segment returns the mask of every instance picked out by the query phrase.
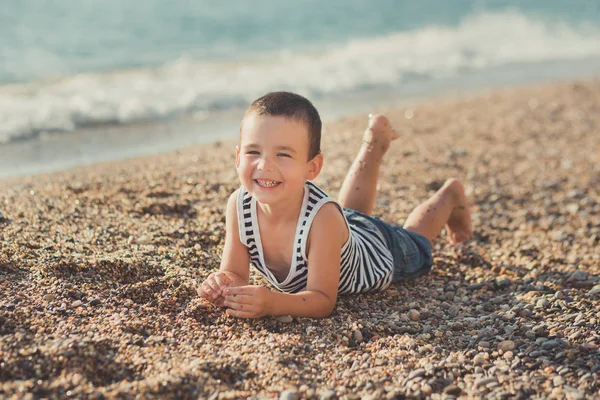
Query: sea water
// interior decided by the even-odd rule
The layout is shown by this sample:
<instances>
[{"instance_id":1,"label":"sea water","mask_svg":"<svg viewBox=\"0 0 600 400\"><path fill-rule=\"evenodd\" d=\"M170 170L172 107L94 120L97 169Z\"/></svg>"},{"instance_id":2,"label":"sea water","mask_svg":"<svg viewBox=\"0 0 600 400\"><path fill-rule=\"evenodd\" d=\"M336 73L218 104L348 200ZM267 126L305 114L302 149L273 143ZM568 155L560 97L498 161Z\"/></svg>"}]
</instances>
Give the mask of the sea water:
<instances>
[{"instance_id":1,"label":"sea water","mask_svg":"<svg viewBox=\"0 0 600 400\"><path fill-rule=\"evenodd\" d=\"M66 167L153 153L211 140L234 137L244 108L255 98L271 90L290 90L310 97L326 118L353 112L365 112L382 104L396 104L420 96L535 81L600 76L600 2L592 0L452 0L361 0L266 0L240 1L192 0L175 1L157 0L5 0L0 7L0 177L50 171Z\"/></svg>"}]
</instances>

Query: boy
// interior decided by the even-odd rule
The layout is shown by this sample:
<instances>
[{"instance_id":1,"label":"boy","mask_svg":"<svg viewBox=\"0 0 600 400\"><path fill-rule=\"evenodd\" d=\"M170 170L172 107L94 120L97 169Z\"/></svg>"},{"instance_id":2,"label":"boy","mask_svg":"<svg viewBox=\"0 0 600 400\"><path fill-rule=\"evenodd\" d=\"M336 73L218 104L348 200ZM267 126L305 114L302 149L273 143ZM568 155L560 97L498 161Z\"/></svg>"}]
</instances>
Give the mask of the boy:
<instances>
[{"instance_id":1,"label":"boy","mask_svg":"<svg viewBox=\"0 0 600 400\"><path fill-rule=\"evenodd\" d=\"M399 136L384 116L370 116L361 149L342 185L337 203L311 182L321 171L323 160L320 150L321 122L318 112L308 100L294 93L272 92L258 99L249 107L242 121L240 143L236 150L236 167L242 186L229 197L226 212L226 239L219 272L212 273L198 288L199 295L215 305L228 307L227 314L244 318L256 318L268 315L286 315L317 318L327 317L333 311L338 293L358 293L385 289L393 281L411 279L428 272L432 265L432 244L445 225L451 243L456 244L467 240L472 234L470 213L462 184L456 179L449 179L438 192L411 212L403 228L390 225L370 215L374 205L380 163L391 142ZM251 262L279 292L259 286L249 285L249 266Z\"/></svg>"}]
</instances>

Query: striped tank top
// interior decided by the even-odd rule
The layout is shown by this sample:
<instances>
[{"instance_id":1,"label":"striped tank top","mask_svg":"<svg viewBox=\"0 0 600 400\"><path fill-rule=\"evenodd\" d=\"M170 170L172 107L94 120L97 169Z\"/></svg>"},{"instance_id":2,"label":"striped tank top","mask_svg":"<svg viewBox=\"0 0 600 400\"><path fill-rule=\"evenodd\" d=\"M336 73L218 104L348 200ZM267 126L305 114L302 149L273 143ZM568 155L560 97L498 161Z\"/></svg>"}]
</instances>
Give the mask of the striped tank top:
<instances>
[{"instance_id":1,"label":"striped tank top","mask_svg":"<svg viewBox=\"0 0 600 400\"><path fill-rule=\"evenodd\" d=\"M306 245L311 225L320 208L328 202L333 202L342 210L337 202L314 184L308 180L305 185L302 208L296 230L294 252L288 275L283 281L279 281L265 264L263 249L258 225L256 200L241 186L237 202L238 222L240 229L240 241L248 247L251 264L274 286L283 292L294 293L306 290L308 271L308 258L306 252ZM349 238L341 250L341 267L338 293L360 293L385 289L392 282L393 258L383 236L377 227L365 219L348 219L344 213L345 219L349 229Z\"/></svg>"}]
</instances>

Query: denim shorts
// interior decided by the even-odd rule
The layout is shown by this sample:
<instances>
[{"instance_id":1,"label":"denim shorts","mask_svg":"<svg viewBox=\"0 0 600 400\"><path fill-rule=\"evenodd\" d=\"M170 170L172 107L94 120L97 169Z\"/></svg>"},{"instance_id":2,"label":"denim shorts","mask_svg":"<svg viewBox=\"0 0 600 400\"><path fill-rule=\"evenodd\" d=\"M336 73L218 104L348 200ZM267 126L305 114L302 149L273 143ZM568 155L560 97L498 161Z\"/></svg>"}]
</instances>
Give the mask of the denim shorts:
<instances>
[{"instance_id":1,"label":"denim shorts","mask_svg":"<svg viewBox=\"0 0 600 400\"><path fill-rule=\"evenodd\" d=\"M376 217L370 216L351 209L344 208L344 214L350 225L356 224L361 226L372 225L380 231L384 238L392 254L394 262L393 281L404 281L414 279L429 272L433 266L432 246L428 239L421 235L414 232L408 231L401 227L389 224Z\"/></svg>"}]
</instances>

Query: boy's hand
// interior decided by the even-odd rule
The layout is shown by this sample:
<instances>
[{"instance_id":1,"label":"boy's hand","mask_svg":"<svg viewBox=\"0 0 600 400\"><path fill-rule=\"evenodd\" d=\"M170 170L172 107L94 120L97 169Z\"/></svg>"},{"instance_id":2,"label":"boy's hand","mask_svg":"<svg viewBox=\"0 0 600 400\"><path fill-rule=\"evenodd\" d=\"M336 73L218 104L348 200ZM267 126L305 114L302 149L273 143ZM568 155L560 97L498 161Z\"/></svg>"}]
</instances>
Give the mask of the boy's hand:
<instances>
[{"instance_id":1,"label":"boy's hand","mask_svg":"<svg viewBox=\"0 0 600 400\"><path fill-rule=\"evenodd\" d=\"M226 310L227 315L243 318L259 318L269 314L270 297L271 291L263 287L259 286L247 285L248 286L229 287L224 290L224 296L225 298L224 305L231 308Z\"/></svg>"},{"instance_id":2,"label":"boy's hand","mask_svg":"<svg viewBox=\"0 0 600 400\"><path fill-rule=\"evenodd\" d=\"M217 306L223 307L224 303L223 290L226 288L232 283L232 279L225 273L219 270L219 272L211 273L207 279L198 287L197 291L199 296Z\"/></svg>"}]
</instances>

